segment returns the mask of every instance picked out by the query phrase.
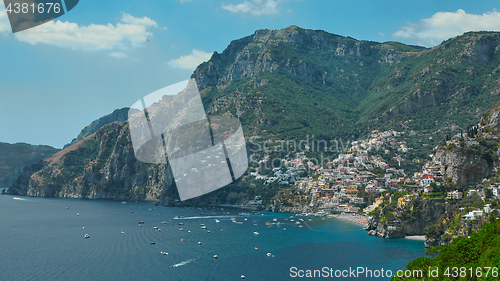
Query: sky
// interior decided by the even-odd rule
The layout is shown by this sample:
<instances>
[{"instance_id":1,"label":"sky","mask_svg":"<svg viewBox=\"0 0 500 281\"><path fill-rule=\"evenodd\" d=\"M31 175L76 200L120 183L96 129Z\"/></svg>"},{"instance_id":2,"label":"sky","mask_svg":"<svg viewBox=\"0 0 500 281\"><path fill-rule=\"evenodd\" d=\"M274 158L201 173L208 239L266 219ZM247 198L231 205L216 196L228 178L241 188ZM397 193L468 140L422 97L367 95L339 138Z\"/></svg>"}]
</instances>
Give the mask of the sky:
<instances>
[{"instance_id":1,"label":"sky","mask_svg":"<svg viewBox=\"0 0 500 281\"><path fill-rule=\"evenodd\" d=\"M381 42L396 41L408 44L432 47L449 38L471 31L487 30L500 32L500 15L498 1L425 0L415 1L393 0L380 1L372 0L215 0L134 0L81 0L77 6L63 16L36 27L12 34L4 4L0 4L0 142L15 143L20 142L49 145L60 148L77 136L81 129L99 117L110 113L115 109L130 106L143 97L163 87L188 79L197 65L208 60L214 51L222 52L231 41L253 34L257 29L282 29L292 25L308 29L316 29L357 39Z\"/></svg>"}]
</instances>

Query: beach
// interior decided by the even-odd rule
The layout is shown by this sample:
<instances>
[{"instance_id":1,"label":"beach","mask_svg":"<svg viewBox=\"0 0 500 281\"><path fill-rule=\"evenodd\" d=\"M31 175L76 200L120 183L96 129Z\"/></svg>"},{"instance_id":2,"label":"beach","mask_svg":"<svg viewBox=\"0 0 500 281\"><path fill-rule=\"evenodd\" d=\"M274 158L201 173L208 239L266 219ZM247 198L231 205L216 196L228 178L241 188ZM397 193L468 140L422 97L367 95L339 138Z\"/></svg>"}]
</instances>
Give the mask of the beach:
<instances>
[{"instance_id":1,"label":"beach","mask_svg":"<svg viewBox=\"0 0 500 281\"><path fill-rule=\"evenodd\" d=\"M367 217L363 215L357 214L331 214L333 215L328 215L328 217L333 218L339 219L347 222L362 226L367 226Z\"/></svg>"},{"instance_id":2,"label":"beach","mask_svg":"<svg viewBox=\"0 0 500 281\"><path fill-rule=\"evenodd\" d=\"M416 240L421 241L425 241L425 235L413 235L411 236L406 236L405 239Z\"/></svg>"}]
</instances>

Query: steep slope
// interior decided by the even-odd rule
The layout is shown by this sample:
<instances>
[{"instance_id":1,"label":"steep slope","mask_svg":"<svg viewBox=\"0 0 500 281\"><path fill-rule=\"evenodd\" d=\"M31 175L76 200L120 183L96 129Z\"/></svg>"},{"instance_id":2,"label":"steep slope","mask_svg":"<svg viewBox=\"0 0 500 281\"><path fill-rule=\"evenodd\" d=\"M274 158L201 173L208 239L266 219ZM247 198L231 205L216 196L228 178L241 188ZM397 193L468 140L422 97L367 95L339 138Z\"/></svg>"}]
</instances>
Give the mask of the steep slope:
<instances>
[{"instance_id":1,"label":"steep slope","mask_svg":"<svg viewBox=\"0 0 500 281\"><path fill-rule=\"evenodd\" d=\"M469 237L462 237L455 239L450 245L434 248L425 253L432 255L439 254L432 258L425 256L412 261L406 266L405 272L418 273L409 275L412 277L399 277L395 275L391 280L475 280L498 280L498 267L500 267L500 222L498 217L492 217L489 223L476 233L472 233ZM458 277L458 272L455 268L462 270L461 277ZM424 277L426 276L433 276L432 278Z\"/></svg>"},{"instance_id":2,"label":"steep slope","mask_svg":"<svg viewBox=\"0 0 500 281\"><path fill-rule=\"evenodd\" d=\"M486 112L478 125L465 130L463 134L460 134L442 143L433 153L432 161L439 163L443 166L446 177L450 178L454 184L464 187L471 182L481 182L484 178L489 178L496 175L500 165L500 153L499 149L500 143L499 139L500 135L500 103L495 103Z\"/></svg>"},{"instance_id":3,"label":"steep slope","mask_svg":"<svg viewBox=\"0 0 500 281\"><path fill-rule=\"evenodd\" d=\"M126 107L125 108L117 109L110 114L105 115L94 121L89 125L82 129L79 135L75 138L68 144L63 147L66 148L72 145L90 135L94 133L98 130L105 125L118 121L119 122L125 122L128 118L128 112L130 108Z\"/></svg>"},{"instance_id":4,"label":"steep slope","mask_svg":"<svg viewBox=\"0 0 500 281\"><path fill-rule=\"evenodd\" d=\"M104 126L95 133L67 148L47 158L41 163L27 168L24 173L12 186L8 192L12 194L25 194L31 196L66 197L75 198L109 198L122 200L127 199L163 200L167 195L174 196L168 192L173 185L172 177L166 165L153 165L142 163L136 160L131 144L129 131L127 123L115 122Z\"/></svg>"},{"instance_id":5,"label":"steep slope","mask_svg":"<svg viewBox=\"0 0 500 281\"><path fill-rule=\"evenodd\" d=\"M7 188L12 184L26 165L32 164L59 151L59 149L43 145L32 145L24 143L9 144L7 143L0 143L0 188Z\"/></svg>"},{"instance_id":6,"label":"steep slope","mask_svg":"<svg viewBox=\"0 0 500 281\"><path fill-rule=\"evenodd\" d=\"M410 46L393 42L381 43L361 41L320 31L306 30L293 26L282 30L258 30L252 35L232 42L222 54L214 53L210 61L200 65L193 74L200 89L205 110L210 114L231 114L240 118L246 138L257 136L267 139L300 139L311 138L329 140L348 137L354 138L376 128L392 127L403 130L422 130L437 131L448 128L464 128L477 123L485 110L500 97L500 74L497 70L500 64L499 44L500 33L486 32L470 33L451 39L432 49ZM108 124L94 132L98 125L81 133L85 138L43 162L41 168L32 173L28 172L13 185L9 192L41 196L100 198L168 200L177 198L169 166L139 163L135 158L131 146L127 123L117 122ZM261 191L260 186L240 182L191 201L199 203L214 202L222 203L244 201ZM429 149L423 146L414 149Z\"/></svg>"},{"instance_id":7,"label":"steep slope","mask_svg":"<svg viewBox=\"0 0 500 281\"><path fill-rule=\"evenodd\" d=\"M205 105L208 112L227 111L240 116L247 126L248 133L256 135L264 134L279 135L281 139L295 138L306 133L323 132L324 138L343 137L365 133L376 128L393 128L399 130L437 130L445 128L465 127L478 123L481 115L491 104L499 99L500 87L500 75L498 71L500 34L493 32L468 33L451 39L432 49L425 49L391 42L381 43L362 41L327 33L323 31L306 30L293 26L282 30L259 30L255 34L232 42L222 54L214 53L210 61L200 65L193 74L202 90Z\"/></svg>"},{"instance_id":8,"label":"steep slope","mask_svg":"<svg viewBox=\"0 0 500 281\"><path fill-rule=\"evenodd\" d=\"M328 138L357 134L360 130L356 128L359 102L367 97L377 76L384 72L387 65L398 63L422 48L408 46L402 51L390 44L362 41L327 33L323 31L306 30L294 26L281 30L258 30L252 35L232 42L222 54L214 53L210 61L200 65L191 76L198 82L208 112L230 111L235 115L239 115L251 134L271 133L283 139L304 137L308 133L316 133Z\"/></svg>"},{"instance_id":9,"label":"steep slope","mask_svg":"<svg viewBox=\"0 0 500 281\"><path fill-rule=\"evenodd\" d=\"M394 127L402 123L401 127L409 127L416 130L438 129L444 127L456 126L463 129L479 122L482 114L488 107L499 99L500 87L500 75L499 71L500 55L500 34L496 32L470 32L461 36L450 39L429 50L424 50L415 54L412 58L401 62L390 69L374 83L372 95L362 102L361 110L366 110L366 118L360 118L362 122L375 118L373 123L382 125L382 127ZM409 118L419 122L408 122Z\"/></svg>"}]
</instances>

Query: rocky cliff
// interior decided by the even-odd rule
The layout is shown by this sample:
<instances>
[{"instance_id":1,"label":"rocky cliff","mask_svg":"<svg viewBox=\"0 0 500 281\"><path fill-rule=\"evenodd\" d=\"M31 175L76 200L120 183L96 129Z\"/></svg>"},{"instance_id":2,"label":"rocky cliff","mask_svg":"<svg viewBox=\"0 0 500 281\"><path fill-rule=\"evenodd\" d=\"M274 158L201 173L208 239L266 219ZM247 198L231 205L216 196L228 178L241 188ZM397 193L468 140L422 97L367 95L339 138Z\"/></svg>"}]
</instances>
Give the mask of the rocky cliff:
<instances>
[{"instance_id":1,"label":"rocky cliff","mask_svg":"<svg viewBox=\"0 0 500 281\"><path fill-rule=\"evenodd\" d=\"M484 179L496 175L500 166L500 156L498 147L500 143L500 103L495 103L487 110L478 125L471 127L467 131L457 135L444 143L435 150L432 157L432 161L439 163L444 168L445 176L451 179L453 183L463 187L472 182L480 182Z\"/></svg>"},{"instance_id":2,"label":"rocky cliff","mask_svg":"<svg viewBox=\"0 0 500 281\"><path fill-rule=\"evenodd\" d=\"M279 132L287 138L290 130L302 130L301 123L313 129L322 125L316 124L314 112L305 112L310 118L298 118L294 108L309 106L310 101L325 117L322 126L326 125L335 136L356 135L377 127L397 129L432 130L452 126L467 126L478 123L482 114L492 103L497 101L500 92L499 53L500 34L495 32L472 32L446 41L432 49L410 46L394 42L381 43L357 40L317 30L307 30L293 26L280 30L258 30L253 35L234 41L221 53L215 53L209 61L200 65L193 74L201 89L207 111L228 111L246 118L254 134L260 134L259 127L284 127ZM297 126L287 126L286 121L294 122Z\"/></svg>"},{"instance_id":3,"label":"rocky cliff","mask_svg":"<svg viewBox=\"0 0 500 281\"><path fill-rule=\"evenodd\" d=\"M489 155L479 153L479 150L471 148L461 149L455 148L450 150L442 149L437 150L433 158L434 161L439 161L445 168L446 177L451 179L456 185L465 186L471 182L480 182L485 178L491 177L494 173L494 168L498 163L498 158L494 159Z\"/></svg>"},{"instance_id":4,"label":"rocky cliff","mask_svg":"<svg viewBox=\"0 0 500 281\"><path fill-rule=\"evenodd\" d=\"M34 166L27 167L23 173L7 192L14 194L25 194L31 196L66 197L73 198L106 198L123 200L134 199L140 199L156 201L175 197L175 190L169 167L164 164L152 165L137 161L132 148L127 123L115 122L104 126L97 131L71 146L51 156Z\"/></svg>"},{"instance_id":5,"label":"rocky cliff","mask_svg":"<svg viewBox=\"0 0 500 281\"><path fill-rule=\"evenodd\" d=\"M379 212L368 218L368 226L364 229L368 230L368 234L385 238L403 238L407 236L418 235L425 235L426 228L438 222L445 210L444 204L437 203L423 198L418 198L413 200L408 207L402 210L397 210L388 206L385 208L380 208Z\"/></svg>"},{"instance_id":6,"label":"rocky cliff","mask_svg":"<svg viewBox=\"0 0 500 281\"><path fill-rule=\"evenodd\" d=\"M59 149L43 145L32 145L24 143L9 144L7 143L0 143L0 188L8 188L17 178L25 167L34 163L59 151Z\"/></svg>"},{"instance_id":7,"label":"rocky cliff","mask_svg":"<svg viewBox=\"0 0 500 281\"><path fill-rule=\"evenodd\" d=\"M64 146L65 149L70 146L92 134L96 132L105 125L115 122L125 122L128 118L128 113L130 108L127 107L123 108L114 110L111 114L108 114L99 118L81 130L80 134L69 143Z\"/></svg>"},{"instance_id":8,"label":"rocky cliff","mask_svg":"<svg viewBox=\"0 0 500 281\"><path fill-rule=\"evenodd\" d=\"M449 40L434 48L429 49L392 42L381 43L357 40L317 30L307 30L293 26L280 30L259 30L247 37L234 41L221 53L215 53L209 61L198 66L192 76L198 84L206 113L239 116L246 137L258 136L264 139L297 140L309 137L327 141L358 136L374 129L388 127L395 129L436 131L445 126L465 127L476 123L492 101L497 101L500 90L500 61L499 32L481 32L469 33ZM8 192L42 196L125 199L130 198L169 201L177 196L168 166L143 164L135 159L126 122L111 122L126 120L125 109L121 109L93 123L82 131L79 137L61 152L43 161L40 169L30 175L28 170L11 188ZM239 183L190 202L201 204L209 202L235 203L256 195L246 184ZM473 158L453 158L465 164ZM420 232L420 228L414 231L403 227L405 233ZM481 171L490 169L485 166Z\"/></svg>"}]
</instances>

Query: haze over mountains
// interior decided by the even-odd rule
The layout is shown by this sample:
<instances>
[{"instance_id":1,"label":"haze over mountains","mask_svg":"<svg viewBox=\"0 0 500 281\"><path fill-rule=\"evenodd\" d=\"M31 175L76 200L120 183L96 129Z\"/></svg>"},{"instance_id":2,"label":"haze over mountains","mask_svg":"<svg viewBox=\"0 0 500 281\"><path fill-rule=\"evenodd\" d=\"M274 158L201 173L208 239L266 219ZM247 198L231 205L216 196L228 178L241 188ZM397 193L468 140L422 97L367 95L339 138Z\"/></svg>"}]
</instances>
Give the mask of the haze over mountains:
<instances>
[{"instance_id":1,"label":"haze over mountains","mask_svg":"<svg viewBox=\"0 0 500 281\"><path fill-rule=\"evenodd\" d=\"M258 136L262 138L279 140L304 139L307 135L327 141L342 138L356 138L375 129L392 129L436 132L456 128L464 129L478 122L487 108L500 99L500 32L472 32L450 39L431 49L391 42L383 43L361 41L316 30L307 30L292 26L281 30L258 30L253 35L231 42L224 52L214 54L210 60L197 67L192 76L197 81L206 112L213 115L231 114L240 118L246 137ZM177 198L170 170L166 164L155 165L138 162L133 154L128 126L120 114L112 114L105 123L94 123L89 131L63 150L46 159L42 166L26 170L8 192L38 196L49 196L87 198L145 199L168 203ZM209 203L224 203L239 198L231 186L195 199ZM255 194L250 190L245 190L241 198Z\"/></svg>"},{"instance_id":2,"label":"haze over mountains","mask_svg":"<svg viewBox=\"0 0 500 281\"><path fill-rule=\"evenodd\" d=\"M0 188L8 188L17 178L23 169L27 166L37 162L44 158L53 154L60 150L58 149L44 145L32 145L24 143L9 144L0 142Z\"/></svg>"}]
</instances>

